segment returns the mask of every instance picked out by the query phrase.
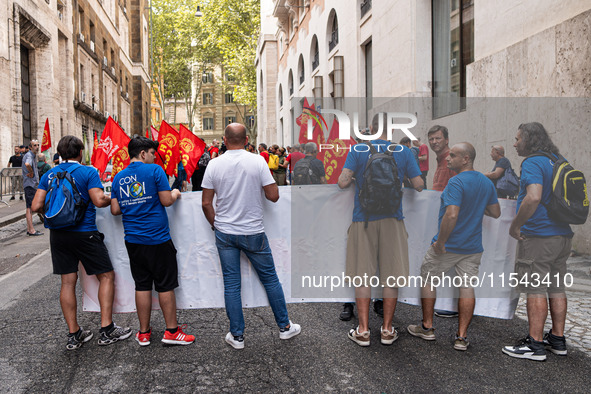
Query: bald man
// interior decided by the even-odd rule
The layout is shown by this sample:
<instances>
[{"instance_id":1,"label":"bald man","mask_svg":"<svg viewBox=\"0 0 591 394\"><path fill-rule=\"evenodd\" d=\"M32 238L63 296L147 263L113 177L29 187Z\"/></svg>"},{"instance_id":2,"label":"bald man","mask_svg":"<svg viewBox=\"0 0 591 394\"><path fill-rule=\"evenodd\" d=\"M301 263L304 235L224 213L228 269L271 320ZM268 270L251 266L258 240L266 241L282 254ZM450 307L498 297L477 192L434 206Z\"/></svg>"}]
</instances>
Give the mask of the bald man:
<instances>
[{"instance_id":1,"label":"bald man","mask_svg":"<svg viewBox=\"0 0 591 394\"><path fill-rule=\"evenodd\" d=\"M433 284L432 277L441 277L451 268L455 268L456 275L462 278L458 301L459 325L454 344L454 349L462 351L467 350L469 343L467 339L467 330L473 315L475 302L473 289L470 285L470 278L477 276L483 251L482 240L482 223L484 214L497 219L501 214L494 185L486 176L474 170L473 165L476 155L475 148L470 144L466 142L457 144L452 147L446 160L449 169L458 173L450 179L441 196L438 232L432 240L432 244L424 258L421 269L421 275L423 279L423 286L421 290L423 317L421 324L408 326L408 332L412 335L427 340L436 340L433 325L434 306L436 299L436 290Z\"/></svg>"},{"instance_id":2,"label":"bald man","mask_svg":"<svg viewBox=\"0 0 591 394\"><path fill-rule=\"evenodd\" d=\"M224 280L224 296L227 315L230 321L230 330L224 340L235 349L243 349L245 324L242 310L241 289L240 256L242 251L250 261L264 287L277 324L279 328L279 338L284 340L292 338L301 332L300 325L293 323L289 320L284 294L277 275L272 254L263 224L263 198L275 203L279 198L278 186L273 178L263 157L249 153L243 148L248 142L245 125L233 123L226 127L224 141L228 151L215 160L211 160L206 169L203 180L202 209L214 232ZM214 195L217 195L215 208L213 204Z\"/></svg>"},{"instance_id":3,"label":"bald man","mask_svg":"<svg viewBox=\"0 0 591 394\"><path fill-rule=\"evenodd\" d=\"M496 189L498 180L502 178L505 174L506 170L512 167L510 162L505 156L505 151L503 146L497 145L492 146L490 155L495 164L492 171L483 174L487 177L492 181ZM497 190L497 196L500 198L505 198L512 197L517 193L515 193L510 197L508 192L504 190Z\"/></svg>"}]
</instances>

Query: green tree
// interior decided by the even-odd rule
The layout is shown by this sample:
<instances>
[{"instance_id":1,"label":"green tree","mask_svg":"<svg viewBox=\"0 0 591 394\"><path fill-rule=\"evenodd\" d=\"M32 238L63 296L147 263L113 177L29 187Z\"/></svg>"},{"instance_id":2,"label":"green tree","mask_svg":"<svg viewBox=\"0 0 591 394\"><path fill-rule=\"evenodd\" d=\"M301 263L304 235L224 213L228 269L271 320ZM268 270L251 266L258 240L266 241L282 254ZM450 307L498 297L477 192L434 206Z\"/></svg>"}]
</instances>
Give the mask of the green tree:
<instances>
[{"instance_id":1,"label":"green tree","mask_svg":"<svg viewBox=\"0 0 591 394\"><path fill-rule=\"evenodd\" d=\"M174 104L173 109L176 110L176 106L179 101L185 104L189 121L188 128L193 129L193 120L200 96L194 93L200 91L202 80L200 75L212 68L212 65L220 62L221 58L218 47L207 43L207 34L203 28L201 19L195 16L199 2L195 0L152 0L152 53L153 67L152 74L153 90L164 117L166 116L165 100L172 100Z\"/></svg>"},{"instance_id":2,"label":"green tree","mask_svg":"<svg viewBox=\"0 0 591 394\"><path fill-rule=\"evenodd\" d=\"M238 111L246 115L245 108L249 107L253 113L256 113L257 98L255 61L258 38L260 33L260 0L202 0L203 23L203 30L207 32L206 46L216 46L221 54L225 72L231 75L236 82L234 86L234 97ZM252 142L256 139L256 126L251 128L246 124Z\"/></svg>"}]
</instances>

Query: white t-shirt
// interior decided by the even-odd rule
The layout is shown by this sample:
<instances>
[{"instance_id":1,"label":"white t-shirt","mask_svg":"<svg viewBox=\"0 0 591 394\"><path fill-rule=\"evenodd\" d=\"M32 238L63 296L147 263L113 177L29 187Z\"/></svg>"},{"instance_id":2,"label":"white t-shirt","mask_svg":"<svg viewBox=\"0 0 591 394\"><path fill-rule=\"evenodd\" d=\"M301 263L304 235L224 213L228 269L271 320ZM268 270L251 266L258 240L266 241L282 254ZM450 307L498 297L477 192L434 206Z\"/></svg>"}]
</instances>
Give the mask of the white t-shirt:
<instances>
[{"instance_id":1,"label":"white t-shirt","mask_svg":"<svg viewBox=\"0 0 591 394\"><path fill-rule=\"evenodd\" d=\"M228 150L222 155L210 161L206 169L202 183L202 188L215 190L216 195L214 227L222 233L237 235L250 235L264 232L263 219L263 202L265 198L263 187L275 183L267 164L263 157L241 149L239 150Z\"/></svg>"}]
</instances>

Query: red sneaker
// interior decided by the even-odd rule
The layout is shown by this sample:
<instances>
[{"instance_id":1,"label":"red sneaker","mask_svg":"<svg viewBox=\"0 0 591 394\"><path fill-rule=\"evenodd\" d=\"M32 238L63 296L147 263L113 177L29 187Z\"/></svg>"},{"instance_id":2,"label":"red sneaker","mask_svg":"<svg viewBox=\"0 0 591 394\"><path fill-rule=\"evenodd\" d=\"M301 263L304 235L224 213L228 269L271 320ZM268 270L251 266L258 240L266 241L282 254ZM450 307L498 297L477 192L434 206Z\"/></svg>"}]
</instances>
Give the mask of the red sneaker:
<instances>
[{"instance_id":1,"label":"red sneaker","mask_svg":"<svg viewBox=\"0 0 591 394\"><path fill-rule=\"evenodd\" d=\"M140 333L139 330L136 334L135 338L137 342L138 342L140 346L146 346L150 345L151 332L151 328L147 333Z\"/></svg>"},{"instance_id":2,"label":"red sneaker","mask_svg":"<svg viewBox=\"0 0 591 394\"><path fill-rule=\"evenodd\" d=\"M161 341L166 344L173 345L188 345L194 342L196 336L186 334L181 330L186 327L186 323L185 325L179 326L176 333L172 334L166 329L163 339Z\"/></svg>"}]
</instances>

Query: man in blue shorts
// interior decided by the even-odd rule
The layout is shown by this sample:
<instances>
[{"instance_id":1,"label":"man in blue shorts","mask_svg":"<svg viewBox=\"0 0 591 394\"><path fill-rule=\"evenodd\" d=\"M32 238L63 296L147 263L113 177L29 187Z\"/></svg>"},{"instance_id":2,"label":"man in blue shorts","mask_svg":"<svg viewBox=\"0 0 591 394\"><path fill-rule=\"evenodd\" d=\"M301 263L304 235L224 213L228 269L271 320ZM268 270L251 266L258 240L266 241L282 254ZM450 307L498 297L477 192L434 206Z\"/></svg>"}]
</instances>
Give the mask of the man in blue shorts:
<instances>
[{"instance_id":1,"label":"man in blue shorts","mask_svg":"<svg viewBox=\"0 0 591 394\"><path fill-rule=\"evenodd\" d=\"M89 204L81 221L71 226L53 230L46 222L45 226L50 229L50 244L54 274L61 274L61 284L60 301L63 314L69 329L68 340L66 347L69 351L76 349L93 337L92 332L79 326L77 320L77 304L75 288L78 276L78 264L80 260L88 275L95 275L99 281L98 297L101 311L101 324L99 345L108 345L127 338L131 335L131 329L117 326L112 320L112 307L114 296L114 273L107 249L103 241L104 237L96 227L96 207L108 207L112 200L104 194L103 187L96 169L80 165L84 144L79 138L67 135L63 137L56 148L64 162L48 171L42 178L32 203L32 210L42 214L50 183L57 173L66 171L71 175L84 203Z\"/></svg>"},{"instance_id":2,"label":"man in blue shorts","mask_svg":"<svg viewBox=\"0 0 591 394\"><path fill-rule=\"evenodd\" d=\"M115 176L112 185L111 211L113 215L123 215L123 223L125 235L125 244L129 255L131 272L135 282L136 305L140 326L135 338L141 347L150 345L151 331L150 323L152 304L152 288L155 287L166 325L166 329L161 342L171 345L187 345L194 342L195 337L184 333L178 325L176 315L176 300L174 289L178 287L178 272L175 247L170 237L167 213L164 208L171 205L180 197L181 193L177 188L171 191L166 174L162 168L154 163L158 143L142 136L137 136L129 141L128 150L131 158L130 165Z\"/></svg>"},{"instance_id":3,"label":"man in blue shorts","mask_svg":"<svg viewBox=\"0 0 591 394\"><path fill-rule=\"evenodd\" d=\"M482 240L482 223L484 214L497 219L500 215L500 209L494 185L486 176L474 170L473 165L476 155L475 148L470 144L465 142L454 145L446 159L450 170L457 171L457 175L451 178L442 193L439 216L439 230L424 258L421 268L423 283L421 290L423 317L422 323L418 325L409 325L407 329L411 335L427 340L435 340L433 324L434 307L436 299L436 289L428 279L436 277L442 278L448 270L454 267L457 275L462 279L459 290L458 309L459 325L454 344L456 350L465 351L469 345L467 338L467 330L472 318L475 304L474 292L470 279L478 276L479 268L483 251Z\"/></svg>"}]
</instances>

